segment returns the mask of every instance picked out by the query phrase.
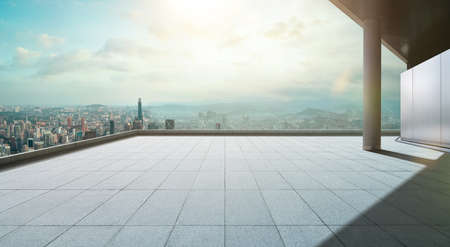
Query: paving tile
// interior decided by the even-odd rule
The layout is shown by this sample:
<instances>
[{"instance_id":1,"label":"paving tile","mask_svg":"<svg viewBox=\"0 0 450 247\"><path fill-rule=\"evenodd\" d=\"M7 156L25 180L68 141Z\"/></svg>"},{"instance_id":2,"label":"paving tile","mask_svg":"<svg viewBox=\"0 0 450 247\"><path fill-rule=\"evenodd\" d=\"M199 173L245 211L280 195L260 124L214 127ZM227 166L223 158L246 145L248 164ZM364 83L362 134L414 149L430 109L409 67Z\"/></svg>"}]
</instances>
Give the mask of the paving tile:
<instances>
[{"instance_id":1,"label":"paving tile","mask_svg":"<svg viewBox=\"0 0 450 247\"><path fill-rule=\"evenodd\" d=\"M274 171L274 170L268 160L262 159L257 159L253 160L247 160L248 166L251 171Z\"/></svg>"},{"instance_id":2,"label":"paving tile","mask_svg":"<svg viewBox=\"0 0 450 247\"><path fill-rule=\"evenodd\" d=\"M121 191L109 200L97 208L80 222L77 224L82 225L123 225L129 219L151 194L154 191Z\"/></svg>"},{"instance_id":3,"label":"paving tile","mask_svg":"<svg viewBox=\"0 0 450 247\"><path fill-rule=\"evenodd\" d=\"M140 160L136 161L133 165L130 166L125 168L124 171L147 171L154 167L160 160L156 159L143 159L145 160Z\"/></svg>"},{"instance_id":4,"label":"paving tile","mask_svg":"<svg viewBox=\"0 0 450 247\"><path fill-rule=\"evenodd\" d=\"M139 172L120 172L110 177L98 184L93 187L95 189L123 189L139 176L143 174Z\"/></svg>"},{"instance_id":5,"label":"paving tile","mask_svg":"<svg viewBox=\"0 0 450 247\"><path fill-rule=\"evenodd\" d=\"M110 177L116 173L114 172L109 171L111 172L93 172L85 175L77 179L76 179L69 183L62 186L60 189L88 189L96 185Z\"/></svg>"},{"instance_id":6,"label":"paving tile","mask_svg":"<svg viewBox=\"0 0 450 247\"><path fill-rule=\"evenodd\" d=\"M222 172L199 172L199 173L194 184L193 189L198 190L223 190L225 185L224 177L224 173Z\"/></svg>"},{"instance_id":7,"label":"paving tile","mask_svg":"<svg viewBox=\"0 0 450 247\"><path fill-rule=\"evenodd\" d=\"M263 190L268 190L287 189L291 189L291 186L288 184L286 182L280 175L278 172L254 172L253 174L260 189Z\"/></svg>"},{"instance_id":8,"label":"paving tile","mask_svg":"<svg viewBox=\"0 0 450 247\"><path fill-rule=\"evenodd\" d=\"M226 191L226 214L226 225L272 225L274 224L271 218L268 210L263 200L260 195L260 191Z\"/></svg>"},{"instance_id":9,"label":"paving tile","mask_svg":"<svg viewBox=\"0 0 450 247\"><path fill-rule=\"evenodd\" d=\"M178 171L199 171L201 166L202 166L203 160L201 159L186 159L181 161L175 170Z\"/></svg>"},{"instance_id":10,"label":"paving tile","mask_svg":"<svg viewBox=\"0 0 450 247\"><path fill-rule=\"evenodd\" d=\"M19 227L16 226L0 226L0 239L7 234L11 232L17 228Z\"/></svg>"},{"instance_id":11,"label":"paving tile","mask_svg":"<svg viewBox=\"0 0 450 247\"><path fill-rule=\"evenodd\" d=\"M72 225L76 223L91 212L102 203L109 199L117 191L110 190L105 191L86 191L80 194L68 201L54 208L42 215L36 218L27 224L31 225Z\"/></svg>"},{"instance_id":12,"label":"paving tile","mask_svg":"<svg viewBox=\"0 0 450 247\"><path fill-rule=\"evenodd\" d=\"M400 178L386 172L378 171L371 171L369 172L362 172L362 174L364 174L376 180L389 186L394 189L398 189L400 188L404 189L407 188L412 189L416 189L421 188L417 185L410 181L408 181L410 177L411 173L408 174L408 177L404 178Z\"/></svg>"},{"instance_id":13,"label":"paving tile","mask_svg":"<svg viewBox=\"0 0 450 247\"><path fill-rule=\"evenodd\" d=\"M154 171L172 171L176 169L176 168L179 164L181 160L182 159L167 159L160 161L160 162L153 166L151 170Z\"/></svg>"},{"instance_id":14,"label":"paving tile","mask_svg":"<svg viewBox=\"0 0 450 247\"><path fill-rule=\"evenodd\" d=\"M225 165L225 164L224 160L216 160L210 159L208 160L204 160L200 169L200 171L224 171Z\"/></svg>"},{"instance_id":15,"label":"paving tile","mask_svg":"<svg viewBox=\"0 0 450 247\"><path fill-rule=\"evenodd\" d=\"M365 191L361 190L357 190L345 191L335 190L334 192L342 199L355 208L361 213L366 215L369 219L376 223L380 225L404 225L419 224L419 222L410 216L406 214L382 200L380 200L376 197Z\"/></svg>"},{"instance_id":16,"label":"paving tile","mask_svg":"<svg viewBox=\"0 0 450 247\"><path fill-rule=\"evenodd\" d=\"M386 230L386 231L390 233L407 246L410 247L433 246L440 246L444 247L446 246L450 246L450 238L437 231L426 226L383 226L382 228Z\"/></svg>"},{"instance_id":17,"label":"paving tile","mask_svg":"<svg viewBox=\"0 0 450 247\"><path fill-rule=\"evenodd\" d=\"M375 226L331 226L330 228L345 245L345 246L352 247L362 246L375 247L384 246L382 247L401 246L403 245L399 242L386 233Z\"/></svg>"},{"instance_id":18,"label":"paving tile","mask_svg":"<svg viewBox=\"0 0 450 247\"><path fill-rule=\"evenodd\" d=\"M15 190L0 197L0 212L1 212L26 201L38 196L46 192L48 192L48 190Z\"/></svg>"},{"instance_id":19,"label":"paving tile","mask_svg":"<svg viewBox=\"0 0 450 247\"><path fill-rule=\"evenodd\" d=\"M74 226L60 236L55 240L48 245L50 247L68 246L73 247L91 247L104 246L114 235L120 228L119 227L103 226Z\"/></svg>"},{"instance_id":20,"label":"paving tile","mask_svg":"<svg viewBox=\"0 0 450 247\"><path fill-rule=\"evenodd\" d=\"M446 213L449 211L443 209L435 203L432 203L425 201L418 197L416 193L408 190L398 190L390 193L387 197L382 199L387 201L394 206L410 215L413 215L419 221L427 223L433 225L450 225L450 214Z\"/></svg>"},{"instance_id":21,"label":"paving tile","mask_svg":"<svg viewBox=\"0 0 450 247\"><path fill-rule=\"evenodd\" d=\"M342 178L348 182L353 184L360 188L360 189L375 190L383 190L390 189L390 186L388 186L366 175L362 174L358 172L340 172L335 174Z\"/></svg>"},{"instance_id":22,"label":"paving tile","mask_svg":"<svg viewBox=\"0 0 450 247\"><path fill-rule=\"evenodd\" d=\"M266 247L284 246L279 234L277 230L274 226L226 226L226 238L225 236L226 245L231 247L235 246L258 247Z\"/></svg>"},{"instance_id":23,"label":"paving tile","mask_svg":"<svg viewBox=\"0 0 450 247\"><path fill-rule=\"evenodd\" d=\"M225 185L227 190L254 190L258 189L258 187L252 173L250 172L227 172L226 175L226 185Z\"/></svg>"},{"instance_id":24,"label":"paving tile","mask_svg":"<svg viewBox=\"0 0 450 247\"><path fill-rule=\"evenodd\" d=\"M184 246L203 246L207 247L220 246L224 246L224 226L176 226L169 239L167 246L171 247Z\"/></svg>"},{"instance_id":25,"label":"paving tile","mask_svg":"<svg viewBox=\"0 0 450 247\"><path fill-rule=\"evenodd\" d=\"M146 202L136 213L130 220L127 224L130 225L171 225L175 224L176 219L188 194L188 191L170 191L160 190L154 192L151 196Z\"/></svg>"},{"instance_id":26,"label":"paving tile","mask_svg":"<svg viewBox=\"0 0 450 247\"><path fill-rule=\"evenodd\" d=\"M111 246L133 246L194 245L224 245L224 239L229 246L272 246L281 245L292 246L338 246L342 243L351 246L447 246L450 233L450 192L450 184L446 179L450 173L445 166L427 166L377 153L361 151L361 137L167 137L137 137L110 143L0 172L0 246L42 246L62 235L51 244L67 246ZM412 156L435 159L443 153L398 143L391 137L383 137L383 149ZM81 224L63 233L65 227L22 225L27 224L75 224L81 219ZM321 222L327 223L340 238L334 236ZM121 189L115 196L104 197ZM227 225L223 229L224 217ZM422 225L431 224L432 228Z\"/></svg>"},{"instance_id":27,"label":"paving tile","mask_svg":"<svg viewBox=\"0 0 450 247\"><path fill-rule=\"evenodd\" d=\"M448 226L434 226L434 228L438 230L443 234L450 238L450 225L446 225Z\"/></svg>"},{"instance_id":28,"label":"paving tile","mask_svg":"<svg viewBox=\"0 0 450 247\"><path fill-rule=\"evenodd\" d=\"M224 191L191 191L188 198L179 217L177 224L184 225L224 225Z\"/></svg>"},{"instance_id":29,"label":"paving tile","mask_svg":"<svg viewBox=\"0 0 450 247\"><path fill-rule=\"evenodd\" d=\"M117 247L129 246L140 247L146 247L150 246L155 247L164 247L167 240L169 236L170 231L172 230L172 226L125 226L108 244L108 246Z\"/></svg>"},{"instance_id":30,"label":"paving tile","mask_svg":"<svg viewBox=\"0 0 450 247\"><path fill-rule=\"evenodd\" d=\"M69 227L57 226L22 226L0 239L0 246L5 247L39 247L44 246L66 230Z\"/></svg>"},{"instance_id":31,"label":"paving tile","mask_svg":"<svg viewBox=\"0 0 450 247\"><path fill-rule=\"evenodd\" d=\"M320 220L316 215L308 206L298 195L295 191L291 190L284 190L280 191L263 191L264 198L267 203L276 224L279 225L321 225L323 224Z\"/></svg>"},{"instance_id":32,"label":"paving tile","mask_svg":"<svg viewBox=\"0 0 450 247\"><path fill-rule=\"evenodd\" d=\"M315 180L308 174L304 172L281 172L281 173L284 178L293 188L298 189L308 189L317 190L326 189L324 186Z\"/></svg>"},{"instance_id":33,"label":"paving tile","mask_svg":"<svg viewBox=\"0 0 450 247\"><path fill-rule=\"evenodd\" d=\"M311 207L314 212L318 214L321 219L328 225L344 225L348 224L357 225L365 225L369 223L358 211L352 208L332 193L328 191L309 191L299 190L297 191L300 195L307 203Z\"/></svg>"},{"instance_id":34,"label":"paving tile","mask_svg":"<svg viewBox=\"0 0 450 247\"><path fill-rule=\"evenodd\" d=\"M341 178L333 172L308 172L311 177L329 189L359 189L359 187L352 183L348 182L345 180Z\"/></svg>"},{"instance_id":35,"label":"paving tile","mask_svg":"<svg viewBox=\"0 0 450 247\"><path fill-rule=\"evenodd\" d=\"M170 174L160 187L162 189L174 189L187 190L191 189L196 179L198 173L196 172L172 172L174 173Z\"/></svg>"},{"instance_id":36,"label":"paving tile","mask_svg":"<svg viewBox=\"0 0 450 247\"><path fill-rule=\"evenodd\" d=\"M170 173L168 172L148 172L146 173L145 173L129 184L126 188L127 189L150 190L156 189L166 180Z\"/></svg>"},{"instance_id":37,"label":"paving tile","mask_svg":"<svg viewBox=\"0 0 450 247\"><path fill-rule=\"evenodd\" d=\"M281 159L283 160L269 160L269 167L276 171L298 171L299 169L294 163L288 160Z\"/></svg>"},{"instance_id":38,"label":"paving tile","mask_svg":"<svg viewBox=\"0 0 450 247\"><path fill-rule=\"evenodd\" d=\"M343 247L343 246L329 229L325 226L278 226L279 230L286 247L295 247L299 246L306 247L314 247L318 246L325 247Z\"/></svg>"},{"instance_id":39,"label":"paving tile","mask_svg":"<svg viewBox=\"0 0 450 247\"><path fill-rule=\"evenodd\" d=\"M69 200L81 192L76 190L60 190L56 191L51 191L40 196L34 198L26 202L16 206L8 210L4 211L0 214L0 225L21 225L25 224L34 218L37 217L59 205Z\"/></svg>"},{"instance_id":40,"label":"paving tile","mask_svg":"<svg viewBox=\"0 0 450 247\"><path fill-rule=\"evenodd\" d=\"M135 164L136 162L136 160L130 159L120 159L113 162L109 165L105 166L98 170L103 171L121 171Z\"/></svg>"}]
</instances>

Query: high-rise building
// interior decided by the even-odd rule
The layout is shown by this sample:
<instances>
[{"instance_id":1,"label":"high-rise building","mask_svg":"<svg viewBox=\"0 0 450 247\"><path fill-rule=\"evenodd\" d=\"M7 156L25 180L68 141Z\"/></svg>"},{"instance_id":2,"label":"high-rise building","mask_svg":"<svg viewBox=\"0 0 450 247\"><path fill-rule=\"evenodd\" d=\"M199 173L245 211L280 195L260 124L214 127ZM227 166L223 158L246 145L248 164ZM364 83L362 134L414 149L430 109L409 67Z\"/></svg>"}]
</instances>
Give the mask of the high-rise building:
<instances>
[{"instance_id":1,"label":"high-rise building","mask_svg":"<svg viewBox=\"0 0 450 247\"><path fill-rule=\"evenodd\" d=\"M17 153L17 145L15 137L11 137L10 140L10 150L11 154L13 154Z\"/></svg>"},{"instance_id":2,"label":"high-rise building","mask_svg":"<svg viewBox=\"0 0 450 247\"><path fill-rule=\"evenodd\" d=\"M155 122L150 122L148 125L148 129L159 129L159 123Z\"/></svg>"},{"instance_id":3,"label":"high-rise building","mask_svg":"<svg viewBox=\"0 0 450 247\"><path fill-rule=\"evenodd\" d=\"M115 125L114 120L110 120L110 134L114 134L115 129Z\"/></svg>"},{"instance_id":4,"label":"high-rise building","mask_svg":"<svg viewBox=\"0 0 450 247\"><path fill-rule=\"evenodd\" d=\"M143 121L139 120L140 119L135 119L133 122L133 129L143 129Z\"/></svg>"},{"instance_id":5,"label":"high-rise building","mask_svg":"<svg viewBox=\"0 0 450 247\"><path fill-rule=\"evenodd\" d=\"M165 125L166 129L174 129L175 127L175 120L171 119L166 119L165 121Z\"/></svg>"},{"instance_id":6,"label":"high-rise building","mask_svg":"<svg viewBox=\"0 0 450 247\"><path fill-rule=\"evenodd\" d=\"M81 118L81 129L83 133L86 132L87 129L86 122L85 118Z\"/></svg>"},{"instance_id":7,"label":"high-rise building","mask_svg":"<svg viewBox=\"0 0 450 247\"><path fill-rule=\"evenodd\" d=\"M142 100L140 97L138 100L138 120L143 121L142 105Z\"/></svg>"},{"instance_id":8,"label":"high-rise building","mask_svg":"<svg viewBox=\"0 0 450 247\"><path fill-rule=\"evenodd\" d=\"M33 148L34 146L34 142L33 138L28 138L27 143L29 148Z\"/></svg>"},{"instance_id":9,"label":"high-rise building","mask_svg":"<svg viewBox=\"0 0 450 247\"><path fill-rule=\"evenodd\" d=\"M70 115L67 119L67 127L70 129L72 126L72 118Z\"/></svg>"},{"instance_id":10,"label":"high-rise building","mask_svg":"<svg viewBox=\"0 0 450 247\"><path fill-rule=\"evenodd\" d=\"M94 138L97 136L96 133L96 131L94 130L88 130L90 131L86 131L85 134L83 138L83 140Z\"/></svg>"}]
</instances>

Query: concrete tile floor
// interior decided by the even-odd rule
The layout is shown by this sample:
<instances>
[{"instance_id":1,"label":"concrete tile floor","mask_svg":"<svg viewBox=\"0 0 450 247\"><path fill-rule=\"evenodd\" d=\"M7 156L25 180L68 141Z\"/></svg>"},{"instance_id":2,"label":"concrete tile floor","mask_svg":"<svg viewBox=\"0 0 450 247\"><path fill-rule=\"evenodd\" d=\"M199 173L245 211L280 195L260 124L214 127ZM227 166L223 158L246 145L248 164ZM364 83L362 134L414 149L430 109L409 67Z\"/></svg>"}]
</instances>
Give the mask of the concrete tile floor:
<instances>
[{"instance_id":1,"label":"concrete tile floor","mask_svg":"<svg viewBox=\"0 0 450 247\"><path fill-rule=\"evenodd\" d=\"M361 137L174 137L134 137L0 171L0 246L450 246L450 164L447 153L399 143L392 137L383 137L383 152L379 153L361 151Z\"/></svg>"}]
</instances>

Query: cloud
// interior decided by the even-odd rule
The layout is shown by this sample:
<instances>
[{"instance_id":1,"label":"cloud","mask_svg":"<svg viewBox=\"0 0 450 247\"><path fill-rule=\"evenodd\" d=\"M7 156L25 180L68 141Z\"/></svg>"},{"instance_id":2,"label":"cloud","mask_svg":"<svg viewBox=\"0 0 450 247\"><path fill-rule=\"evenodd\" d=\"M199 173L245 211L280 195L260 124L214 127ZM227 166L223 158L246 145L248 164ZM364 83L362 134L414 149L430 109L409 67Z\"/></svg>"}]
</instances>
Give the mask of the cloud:
<instances>
[{"instance_id":1,"label":"cloud","mask_svg":"<svg viewBox=\"0 0 450 247\"><path fill-rule=\"evenodd\" d=\"M157 66L164 64L165 59L163 59L171 53L153 47L141 42L124 39L111 39L106 41L102 48L96 51L92 51L84 49L58 54L52 54L42 59L39 68L37 72L37 76L44 78L63 76L77 76L81 75L87 78L97 76L100 78L103 76L109 76L115 73L128 73L128 77L135 77L140 74L145 73ZM183 57L179 54L179 58Z\"/></svg>"},{"instance_id":2,"label":"cloud","mask_svg":"<svg viewBox=\"0 0 450 247\"><path fill-rule=\"evenodd\" d=\"M269 39L280 40L301 40L303 37L304 26L303 22L299 21L294 17L291 17L289 21L285 22L278 22L274 24L271 28L264 33L264 36Z\"/></svg>"},{"instance_id":3,"label":"cloud","mask_svg":"<svg viewBox=\"0 0 450 247\"><path fill-rule=\"evenodd\" d=\"M263 0L259 2L239 0L207 1L211 8L204 9L203 5L189 6L191 1L179 0L162 1L130 1L115 13L122 13L124 25L118 24L113 34L116 39L108 39L109 32L92 33L96 42L81 42L56 49L43 49L43 55L33 51L21 51L15 60L24 62L28 60L36 61L25 67L16 68L7 64L11 69L6 72L17 81L26 81L25 75L29 75L29 87L39 91L43 86L57 90L75 102L86 97L86 92L94 98L82 102L122 103L139 95L156 102L219 101L223 98L231 100L253 99L257 94L259 98L283 99L325 98L330 97L360 100L362 83L362 29L327 1ZM383 66L393 70L383 70L391 84L383 82L384 87L392 91L392 98L398 94L397 84L400 67L395 57L383 57ZM48 34L44 39L51 40L43 47L53 47L63 42ZM101 48L85 47L84 44L96 44L100 39L105 41ZM22 40L35 40L37 34L31 34ZM121 31L122 26L131 29Z\"/></svg>"},{"instance_id":4,"label":"cloud","mask_svg":"<svg viewBox=\"0 0 450 247\"><path fill-rule=\"evenodd\" d=\"M65 39L63 38L58 37L54 36L51 36L47 34L42 34L37 37L37 38L40 45L46 48L51 48L55 46L63 44L65 41Z\"/></svg>"},{"instance_id":5,"label":"cloud","mask_svg":"<svg viewBox=\"0 0 450 247\"><path fill-rule=\"evenodd\" d=\"M30 65L35 59L39 58L40 54L39 52L28 50L22 47L17 47L16 50L14 58L13 57L14 64L21 65Z\"/></svg>"},{"instance_id":6,"label":"cloud","mask_svg":"<svg viewBox=\"0 0 450 247\"><path fill-rule=\"evenodd\" d=\"M238 35L234 35L225 40L219 47L222 48L226 48L235 47L239 45L247 39L247 37Z\"/></svg>"}]
</instances>

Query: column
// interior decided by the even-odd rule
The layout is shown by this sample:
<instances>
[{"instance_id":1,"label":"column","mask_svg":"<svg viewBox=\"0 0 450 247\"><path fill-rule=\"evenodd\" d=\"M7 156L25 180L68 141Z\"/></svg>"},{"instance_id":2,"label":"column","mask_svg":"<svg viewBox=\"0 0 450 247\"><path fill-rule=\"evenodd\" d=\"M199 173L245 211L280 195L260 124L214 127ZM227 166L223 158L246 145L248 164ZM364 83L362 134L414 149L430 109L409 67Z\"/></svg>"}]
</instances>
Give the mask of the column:
<instances>
[{"instance_id":1,"label":"column","mask_svg":"<svg viewBox=\"0 0 450 247\"><path fill-rule=\"evenodd\" d=\"M363 87L363 107L364 111L363 118L363 149L371 151L380 149L381 139L381 40L379 22L376 18L369 18L364 21L364 63L363 80L364 78Z\"/></svg>"}]
</instances>

